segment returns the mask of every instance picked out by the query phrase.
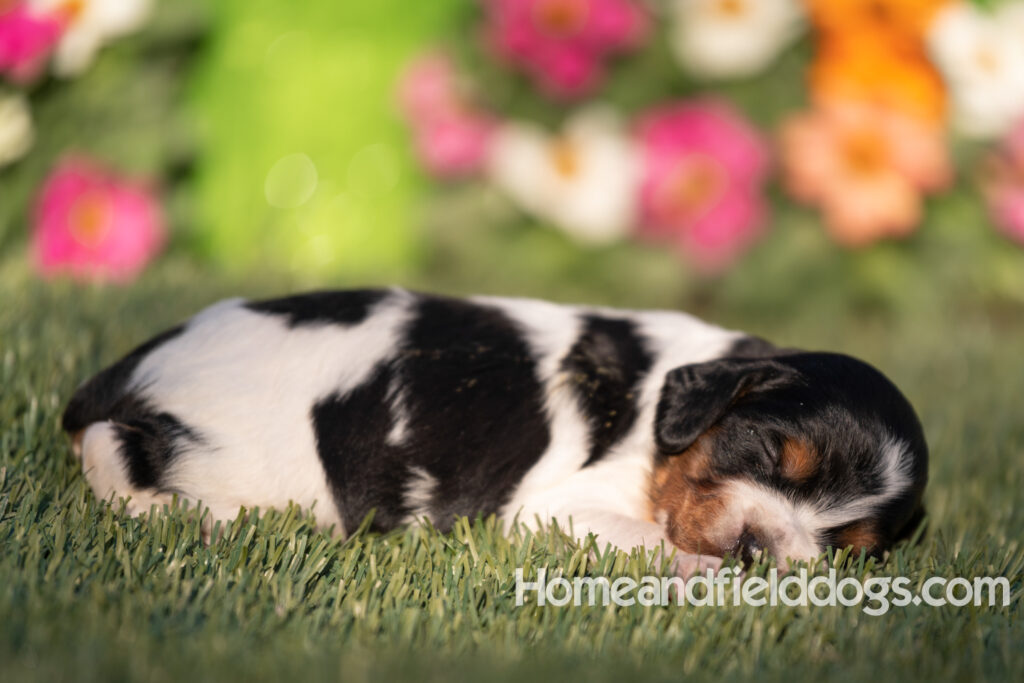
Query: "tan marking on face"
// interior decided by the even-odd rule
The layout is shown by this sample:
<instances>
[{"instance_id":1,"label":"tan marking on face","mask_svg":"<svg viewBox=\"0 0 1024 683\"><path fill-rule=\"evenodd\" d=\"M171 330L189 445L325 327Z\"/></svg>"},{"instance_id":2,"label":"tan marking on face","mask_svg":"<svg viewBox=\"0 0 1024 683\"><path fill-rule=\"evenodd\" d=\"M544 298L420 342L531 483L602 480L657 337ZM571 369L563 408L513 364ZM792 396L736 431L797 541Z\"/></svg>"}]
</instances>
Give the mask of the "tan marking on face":
<instances>
[{"instance_id":1,"label":"tan marking on face","mask_svg":"<svg viewBox=\"0 0 1024 683\"><path fill-rule=\"evenodd\" d=\"M669 478L671 470L668 466L657 466L656 467L652 475L652 485L654 489L659 489L665 485Z\"/></svg>"},{"instance_id":2,"label":"tan marking on face","mask_svg":"<svg viewBox=\"0 0 1024 683\"><path fill-rule=\"evenodd\" d=\"M711 466L711 450L715 438L713 429L700 437L689 449L678 455L671 456L655 466L650 485L651 517L657 519L661 516L667 519L666 532L673 544L684 552L723 556L727 550L706 535L707 531L714 528L716 520L723 514L725 507L720 482L715 479Z\"/></svg>"},{"instance_id":3,"label":"tan marking on face","mask_svg":"<svg viewBox=\"0 0 1024 683\"><path fill-rule=\"evenodd\" d=\"M72 451L75 456L80 458L82 453L82 446L84 433L84 429L71 434L72 446Z\"/></svg>"},{"instance_id":4,"label":"tan marking on face","mask_svg":"<svg viewBox=\"0 0 1024 683\"><path fill-rule=\"evenodd\" d=\"M880 539L876 531L873 523L868 521L861 521L850 525L839 534L837 540L837 547L841 549L852 546L854 555L859 553L862 548L869 552L880 546Z\"/></svg>"},{"instance_id":5,"label":"tan marking on face","mask_svg":"<svg viewBox=\"0 0 1024 683\"><path fill-rule=\"evenodd\" d=\"M779 464L781 474L786 479L795 483L805 482L817 473L820 462L818 454L810 445L805 442L793 439L786 441L783 447Z\"/></svg>"}]
</instances>

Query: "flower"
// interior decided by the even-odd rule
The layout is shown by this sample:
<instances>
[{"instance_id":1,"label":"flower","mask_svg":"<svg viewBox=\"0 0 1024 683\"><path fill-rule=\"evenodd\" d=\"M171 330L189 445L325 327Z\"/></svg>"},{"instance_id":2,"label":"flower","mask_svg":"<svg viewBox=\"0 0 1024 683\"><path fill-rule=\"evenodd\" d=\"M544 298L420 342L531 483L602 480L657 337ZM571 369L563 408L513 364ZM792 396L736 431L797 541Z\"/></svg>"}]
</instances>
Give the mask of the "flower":
<instances>
[{"instance_id":1,"label":"flower","mask_svg":"<svg viewBox=\"0 0 1024 683\"><path fill-rule=\"evenodd\" d=\"M810 89L815 102L821 104L839 101L855 101L895 110L936 123L945 121L946 94L943 82L928 58L925 47L925 31L935 14L948 0L806 0L808 11L818 35L818 48L810 73Z\"/></svg>"},{"instance_id":2,"label":"flower","mask_svg":"<svg viewBox=\"0 0 1024 683\"><path fill-rule=\"evenodd\" d=\"M458 86L455 70L449 59L444 54L429 54L415 60L406 71L399 85L399 98L402 109L413 130L415 150L422 164L434 175L447 178L471 175L483 167L495 124L491 116L471 106Z\"/></svg>"},{"instance_id":3,"label":"flower","mask_svg":"<svg viewBox=\"0 0 1024 683\"><path fill-rule=\"evenodd\" d=\"M53 71L60 76L72 76L82 73L91 63L97 51L106 43L113 39L137 30L149 16L152 8L152 0L28 0L39 12L62 18L63 30L54 53Z\"/></svg>"},{"instance_id":4,"label":"flower","mask_svg":"<svg viewBox=\"0 0 1024 683\"><path fill-rule=\"evenodd\" d=\"M61 162L45 182L36 205L32 246L37 267L46 276L65 273L80 279L105 279L123 281L133 278L160 250L165 240L162 212L158 202L147 188L136 182L117 177L87 160L70 157Z\"/></svg>"},{"instance_id":5,"label":"flower","mask_svg":"<svg viewBox=\"0 0 1024 683\"><path fill-rule=\"evenodd\" d=\"M1022 118L1007 137L999 149L994 152L988 157L983 178L983 191L988 204L989 211L998 227L1009 237L1024 245L1024 118Z\"/></svg>"},{"instance_id":6,"label":"flower","mask_svg":"<svg viewBox=\"0 0 1024 683\"><path fill-rule=\"evenodd\" d=\"M643 174L640 191L643 220L642 235L655 239L672 241L702 269L712 271L727 265L759 236L766 212L762 189L770 162L767 146L755 129L726 104L711 100L686 103L675 103L647 112L639 122L638 133L643 156Z\"/></svg>"},{"instance_id":7,"label":"flower","mask_svg":"<svg viewBox=\"0 0 1024 683\"><path fill-rule=\"evenodd\" d=\"M671 7L673 21L670 36L671 45L681 63L696 75L711 78L739 77L753 75L767 66L796 35L801 27L803 15L798 0L673 0Z\"/></svg>"},{"instance_id":8,"label":"flower","mask_svg":"<svg viewBox=\"0 0 1024 683\"><path fill-rule=\"evenodd\" d=\"M886 47L872 47L873 43L852 39L837 39L823 44L811 67L810 76L810 89L815 102L821 104L840 101L852 101L872 104L881 108L894 110L938 124L945 120L946 108L946 94L945 87L939 74L923 54L899 54Z\"/></svg>"},{"instance_id":9,"label":"flower","mask_svg":"<svg viewBox=\"0 0 1024 683\"><path fill-rule=\"evenodd\" d=\"M860 246L886 236L904 236L915 230L921 215L921 193L939 191L951 182L952 172L940 128L898 112L864 104L836 104L793 116L784 123L781 130L782 157L787 188L797 200L820 206L824 213L827 228L837 241L848 246Z\"/></svg>"},{"instance_id":10,"label":"flower","mask_svg":"<svg viewBox=\"0 0 1024 683\"><path fill-rule=\"evenodd\" d=\"M953 4L938 15L930 31L928 41L932 55L952 91L955 126L968 136L987 138L1004 134L1024 112L1024 3L1018 0L1000 6L990 14L969 3Z\"/></svg>"},{"instance_id":11,"label":"flower","mask_svg":"<svg viewBox=\"0 0 1024 683\"><path fill-rule=\"evenodd\" d=\"M11 95L6 97L0 96L0 168L22 157L30 148L34 140L34 134L31 116L28 104L24 97L19 95Z\"/></svg>"},{"instance_id":12,"label":"flower","mask_svg":"<svg viewBox=\"0 0 1024 683\"><path fill-rule=\"evenodd\" d=\"M32 80L40 71L44 62L61 36L62 24L58 16L40 12L28 2L18 1L9 4L0 2L0 74L5 74L14 81L21 82Z\"/></svg>"},{"instance_id":13,"label":"flower","mask_svg":"<svg viewBox=\"0 0 1024 683\"><path fill-rule=\"evenodd\" d=\"M594 89L603 78L603 62L608 56L634 49L646 34L648 18L640 3L630 0L484 0L486 13L484 39L494 53L509 63L524 70L547 94L560 98L570 98L580 96Z\"/></svg>"},{"instance_id":14,"label":"flower","mask_svg":"<svg viewBox=\"0 0 1024 683\"><path fill-rule=\"evenodd\" d=\"M584 243L606 243L624 236L633 220L636 185L638 178L638 160L633 146L615 115L606 109L592 108L577 113L567 122L561 135L554 136L531 124L514 122L502 125L496 133L490 157L489 175L493 183L529 213L550 221L570 235Z\"/></svg>"},{"instance_id":15,"label":"flower","mask_svg":"<svg viewBox=\"0 0 1024 683\"><path fill-rule=\"evenodd\" d=\"M818 30L828 39L835 37L856 35L865 38L874 37L889 44L892 49L907 49L912 52L916 52L923 37L937 12L952 0L804 0L812 22Z\"/></svg>"}]
</instances>

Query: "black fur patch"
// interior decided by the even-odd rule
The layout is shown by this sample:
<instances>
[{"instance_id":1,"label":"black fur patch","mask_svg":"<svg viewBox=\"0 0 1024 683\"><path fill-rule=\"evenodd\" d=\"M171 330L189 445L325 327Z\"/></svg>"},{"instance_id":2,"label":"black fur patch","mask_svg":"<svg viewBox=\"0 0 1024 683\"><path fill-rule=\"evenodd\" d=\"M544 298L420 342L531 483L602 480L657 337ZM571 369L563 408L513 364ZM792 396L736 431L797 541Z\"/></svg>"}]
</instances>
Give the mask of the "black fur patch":
<instances>
[{"instance_id":1,"label":"black fur patch","mask_svg":"<svg viewBox=\"0 0 1024 683\"><path fill-rule=\"evenodd\" d=\"M414 478L411 468L417 468L437 483L426 507L432 520L442 531L450 528L455 515L495 514L508 499L517 484L546 450L550 437L533 356L515 323L496 308L453 299L423 296L414 305L415 315L394 360L376 370L369 381L344 395L329 397L314 407L312 416L318 449L340 510L347 523L355 524L376 507L373 526L380 531L395 527L410 513L404 498ZM399 416L406 421L405 442L390 445L386 440Z\"/></svg>"},{"instance_id":2,"label":"black fur patch","mask_svg":"<svg viewBox=\"0 0 1024 683\"><path fill-rule=\"evenodd\" d=\"M177 326L158 335L136 348L120 360L102 371L78 388L70 400L62 416L62 428L69 433L78 432L93 423L110 419L112 409L124 396L127 383L135 369L146 356L158 347L182 333L184 326Z\"/></svg>"},{"instance_id":3,"label":"black fur patch","mask_svg":"<svg viewBox=\"0 0 1024 683\"><path fill-rule=\"evenodd\" d=\"M160 488L162 476L168 465L177 454L185 441L201 443L201 437L172 414L165 412L157 412L144 400L129 393L114 406L109 417L121 442L120 454L126 464L131 482L135 486L141 488Z\"/></svg>"},{"instance_id":4,"label":"black fur patch","mask_svg":"<svg viewBox=\"0 0 1024 683\"><path fill-rule=\"evenodd\" d=\"M652 358L631 320L590 315L585 317L582 333L561 363L562 369L569 373L580 410L586 418L590 431L590 453L584 466L597 462L630 431L638 415L637 388L652 365Z\"/></svg>"},{"instance_id":5,"label":"black fur patch","mask_svg":"<svg viewBox=\"0 0 1024 683\"><path fill-rule=\"evenodd\" d=\"M381 289L365 289L345 291L325 291L313 292L281 298L246 303L246 308L253 311L285 316L288 320L288 325L293 328L301 325L330 323L352 325L362 322L369 314L372 307L389 295L389 291Z\"/></svg>"},{"instance_id":6,"label":"black fur patch","mask_svg":"<svg viewBox=\"0 0 1024 683\"><path fill-rule=\"evenodd\" d=\"M396 527L408 513L403 498L407 471L398 452L385 441L394 423L387 395L393 371L389 367L382 367L365 383L344 395L335 394L317 403L311 411L318 452L340 514L345 521L353 525L358 524L373 508L375 512L373 527L378 530L387 530Z\"/></svg>"}]
</instances>

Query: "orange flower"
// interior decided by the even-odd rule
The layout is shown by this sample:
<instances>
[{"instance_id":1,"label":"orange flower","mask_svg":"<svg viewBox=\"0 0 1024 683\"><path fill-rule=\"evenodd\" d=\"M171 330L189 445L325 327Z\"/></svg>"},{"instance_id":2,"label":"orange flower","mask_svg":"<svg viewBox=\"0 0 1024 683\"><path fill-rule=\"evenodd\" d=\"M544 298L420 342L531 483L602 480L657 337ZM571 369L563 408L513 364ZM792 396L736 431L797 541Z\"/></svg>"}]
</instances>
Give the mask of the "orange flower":
<instances>
[{"instance_id":1,"label":"orange flower","mask_svg":"<svg viewBox=\"0 0 1024 683\"><path fill-rule=\"evenodd\" d=\"M834 35L866 34L876 36L886 35L887 40L900 39L916 42L921 40L936 12L951 0L804 0L812 22L819 31Z\"/></svg>"},{"instance_id":2,"label":"orange flower","mask_svg":"<svg viewBox=\"0 0 1024 683\"><path fill-rule=\"evenodd\" d=\"M818 54L811 69L810 88L816 102L852 100L892 109L933 122L942 122L945 116L946 94L942 80L927 57L924 41L927 29L937 11L952 0L805 0L811 20L819 34Z\"/></svg>"},{"instance_id":3,"label":"orange flower","mask_svg":"<svg viewBox=\"0 0 1024 683\"><path fill-rule=\"evenodd\" d=\"M782 162L787 188L797 199L821 207L829 233L839 242L848 246L861 246L887 236L900 237L912 233L921 218L921 193L938 191L951 183L952 171L940 129L921 120L875 106L856 104L832 104L791 118L783 124L781 132Z\"/></svg>"},{"instance_id":4,"label":"orange flower","mask_svg":"<svg viewBox=\"0 0 1024 683\"><path fill-rule=\"evenodd\" d=\"M946 93L942 79L922 53L898 55L876 39L858 38L826 40L813 64L810 73L810 88L815 101L821 103L852 100L902 112L936 124L944 121L946 108Z\"/></svg>"}]
</instances>

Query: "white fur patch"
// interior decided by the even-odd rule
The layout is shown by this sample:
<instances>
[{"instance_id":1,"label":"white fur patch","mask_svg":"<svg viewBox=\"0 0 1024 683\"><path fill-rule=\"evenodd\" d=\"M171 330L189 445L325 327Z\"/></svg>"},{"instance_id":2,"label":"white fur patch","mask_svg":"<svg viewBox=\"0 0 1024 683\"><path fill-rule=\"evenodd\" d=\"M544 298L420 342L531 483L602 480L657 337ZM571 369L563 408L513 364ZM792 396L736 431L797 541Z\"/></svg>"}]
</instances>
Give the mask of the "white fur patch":
<instances>
[{"instance_id":1,"label":"white fur patch","mask_svg":"<svg viewBox=\"0 0 1024 683\"><path fill-rule=\"evenodd\" d=\"M405 392L399 383L393 380L388 392L388 402L391 407L393 424L385 440L389 446L402 446L409 436L409 417L407 409Z\"/></svg>"},{"instance_id":2,"label":"white fur patch","mask_svg":"<svg viewBox=\"0 0 1024 683\"><path fill-rule=\"evenodd\" d=\"M821 551L817 538L818 528L810 522L803 513L805 509L796 505L781 493L756 483L745 480L734 480L725 485L725 511L715 522L715 528L705 531L708 538L727 548L739 538L745 526L749 525L757 528L772 544L771 552L781 561L790 558L796 560L809 560L818 556Z\"/></svg>"},{"instance_id":3,"label":"white fur patch","mask_svg":"<svg viewBox=\"0 0 1024 683\"><path fill-rule=\"evenodd\" d=\"M578 309L534 300L520 299L480 298L479 302L499 307L519 324L526 339L537 360L537 378L544 390L544 403L549 425L550 441L547 449L531 470L524 476L506 509L514 512L522 507L525 513L546 515L543 510L531 510L530 500L537 494L547 498L549 489L564 484L587 461L590 436L590 429L580 410L567 373L561 368L561 363L579 337L582 328Z\"/></svg>"},{"instance_id":4,"label":"white fur patch","mask_svg":"<svg viewBox=\"0 0 1024 683\"><path fill-rule=\"evenodd\" d=\"M432 504L437 487L437 480L424 469L414 465L408 467L409 479L406 485L404 500L405 506L411 511L404 521L407 523L412 523L424 517L429 518Z\"/></svg>"},{"instance_id":5,"label":"white fur patch","mask_svg":"<svg viewBox=\"0 0 1024 683\"><path fill-rule=\"evenodd\" d=\"M113 422L96 422L84 430L81 448L81 457L83 473L98 499L108 500L115 496L126 497L134 494L136 489L130 482L127 468L120 454L120 444Z\"/></svg>"}]
</instances>

